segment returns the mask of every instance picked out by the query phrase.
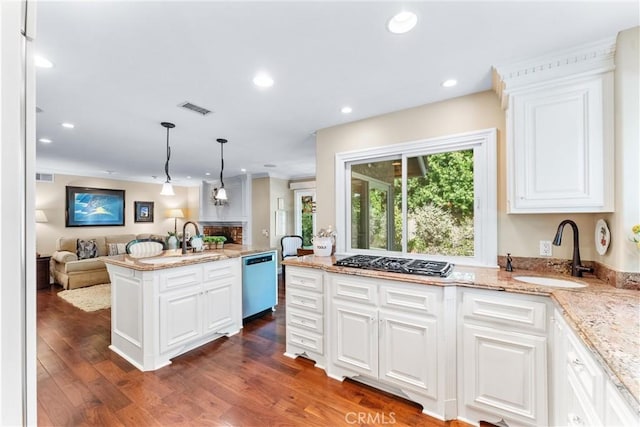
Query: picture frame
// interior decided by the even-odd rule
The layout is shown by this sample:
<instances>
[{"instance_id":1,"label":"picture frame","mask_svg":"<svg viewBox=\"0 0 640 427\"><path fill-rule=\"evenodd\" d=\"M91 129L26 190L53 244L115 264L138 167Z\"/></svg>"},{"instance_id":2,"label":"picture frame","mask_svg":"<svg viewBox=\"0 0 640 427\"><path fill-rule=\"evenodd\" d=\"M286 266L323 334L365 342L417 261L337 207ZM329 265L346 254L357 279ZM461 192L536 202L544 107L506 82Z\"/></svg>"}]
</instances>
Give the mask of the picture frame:
<instances>
[{"instance_id":1,"label":"picture frame","mask_svg":"<svg viewBox=\"0 0 640 427\"><path fill-rule=\"evenodd\" d=\"M84 187L66 186L65 227L72 227L97 226L125 226L125 190Z\"/></svg>"},{"instance_id":2,"label":"picture frame","mask_svg":"<svg viewBox=\"0 0 640 427\"><path fill-rule=\"evenodd\" d=\"M154 223L154 202L150 201L134 201L134 222L139 223Z\"/></svg>"}]
</instances>

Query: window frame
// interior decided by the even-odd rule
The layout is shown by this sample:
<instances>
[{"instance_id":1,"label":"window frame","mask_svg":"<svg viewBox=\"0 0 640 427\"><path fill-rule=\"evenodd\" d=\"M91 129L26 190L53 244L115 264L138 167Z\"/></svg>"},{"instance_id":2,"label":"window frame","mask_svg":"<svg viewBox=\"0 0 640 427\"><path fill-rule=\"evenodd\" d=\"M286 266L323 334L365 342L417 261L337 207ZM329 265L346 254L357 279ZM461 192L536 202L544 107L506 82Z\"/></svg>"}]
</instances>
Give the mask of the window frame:
<instances>
[{"instance_id":1,"label":"window frame","mask_svg":"<svg viewBox=\"0 0 640 427\"><path fill-rule=\"evenodd\" d=\"M369 254L395 256L449 261L459 265L465 265L497 267L497 128L487 129L372 148L336 153L335 160L336 230L338 234L336 248L338 255ZM351 188L351 164L369 161L381 161L400 156L402 160L402 180L407 181L407 158L412 157L469 149L474 149L474 255L470 257L407 253L406 226L403 230L402 252L351 248L351 208L350 204ZM407 224L407 202L406 185L402 187L402 223Z\"/></svg>"}]
</instances>

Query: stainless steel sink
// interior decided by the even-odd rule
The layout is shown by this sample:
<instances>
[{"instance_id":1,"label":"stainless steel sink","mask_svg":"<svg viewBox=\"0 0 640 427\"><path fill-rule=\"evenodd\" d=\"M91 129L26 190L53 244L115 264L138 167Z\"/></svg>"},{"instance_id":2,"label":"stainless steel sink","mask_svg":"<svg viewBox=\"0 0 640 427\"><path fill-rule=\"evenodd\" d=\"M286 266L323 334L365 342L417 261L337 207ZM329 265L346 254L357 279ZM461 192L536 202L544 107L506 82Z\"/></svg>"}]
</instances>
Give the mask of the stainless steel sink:
<instances>
[{"instance_id":1,"label":"stainless steel sink","mask_svg":"<svg viewBox=\"0 0 640 427\"><path fill-rule=\"evenodd\" d=\"M583 282L561 279L545 277L535 276L513 276L515 280L540 286L554 287L561 288L582 288L587 286L587 284Z\"/></svg>"}]
</instances>

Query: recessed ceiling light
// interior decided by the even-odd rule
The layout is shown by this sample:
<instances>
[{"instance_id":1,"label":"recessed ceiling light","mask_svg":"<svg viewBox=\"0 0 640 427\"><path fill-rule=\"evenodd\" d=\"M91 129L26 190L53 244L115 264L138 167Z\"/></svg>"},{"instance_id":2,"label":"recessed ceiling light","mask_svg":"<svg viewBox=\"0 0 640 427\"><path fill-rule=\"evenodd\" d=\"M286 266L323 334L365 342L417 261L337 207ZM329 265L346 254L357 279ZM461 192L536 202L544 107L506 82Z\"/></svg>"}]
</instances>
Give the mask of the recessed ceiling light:
<instances>
[{"instance_id":1,"label":"recessed ceiling light","mask_svg":"<svg viewBox=\"0 0 640 427\"><path fill-rule=\"evenodd\" d=\"M402 11L390 19L387 24L387 27L390 32L396 34L402 34L406 33L410 31L414 28L417 23L417 17L415 13L408 11Z\"/></svg>"},{"instance_id":2,"label":"recessed ceiling light","mask_svg":"<svg viewBox=\"0 0 640 427\"><path fill-rule=\"evenodd\" d=\"M51 68L53 67L53 63L47 59L39 55L34 55L34 65L40 68Z\"/></svg>"},{"instance_id":3,"label":"recessed ceiling light","mask_svg":"<svg viewBox=\"0 0 640 427\"><path fill-rule=\"evenodd\" d=\"M273 86L274 82L273 78L269 75L267 73L261 72L260 71L253 79L253 83L257 86L263 88L268 88Z\"/></svg>"},{"instance_id":4,"label":"recessed ceiling light","mask_svg":"<svg viewBox=\"0 0 640 427\"><path fill-rule=\"evenodd\" d=\"M52 141L51 139L45 138L40 138L39 141L40 142L47 144L51 143Z\"/></svg>"},{"instance_id":5,"label":"recessed ceiling light","mask_svg":"<svg viewBox=\"0 0 640 427\"><path fill-rule=\"evenodd\" d=\"M193 177L189 176L186 176L187 179L191 179Z\"/></svg>"},{"instance_id":6,"label":"recessed ceiling light","mask_svg":"<svg viewBox=\"0 0 640 427\"><path fill-rule=\"evenodd\" d=\"M342 106L341 112L344 114L348 114L352 112L352 108L349 106L344 106L343 108Z\"/></svg>"},{"instance_id":7,"label":"recessed ceiling light","mask_svg":"<svg viewBox=\"0 0 640 427\"><path fill-rule=\"evenodd\" d=\"M212 174L208 172L205 173L206 176L210 176Z\"/></svg>"},{"instance_id":8,"label":"recessed ceiling light","mask_svg":"<svg viewBox=\"0 0 640 427\"><path fill-rule=\"evenodd\" d=\"M243 174L244 173L247 171L245 168L241 168L240 170Z\"/></svg>"},{"instance_id":9,"label":"recessed ceiling light","mask_svg":"<svg viewBox=\"0 0 640 427\"><path fill-rule=\"evenodd\" d=\"M457 80L453 79L447 79L441 83L441 86L446 88L453 87L457 85Z\"/></svg>"},{"instance_id":10,"label":"recessed ceiling light","mask_svg":"<svg viewBox=\"0 0 640 427\"><path fill-rule=\"evenodd\" d=\"M61 126L65 128L72 129L75 127L74 124L66 122L62 123L61 122Z\"/></svg>"}]
</instances>

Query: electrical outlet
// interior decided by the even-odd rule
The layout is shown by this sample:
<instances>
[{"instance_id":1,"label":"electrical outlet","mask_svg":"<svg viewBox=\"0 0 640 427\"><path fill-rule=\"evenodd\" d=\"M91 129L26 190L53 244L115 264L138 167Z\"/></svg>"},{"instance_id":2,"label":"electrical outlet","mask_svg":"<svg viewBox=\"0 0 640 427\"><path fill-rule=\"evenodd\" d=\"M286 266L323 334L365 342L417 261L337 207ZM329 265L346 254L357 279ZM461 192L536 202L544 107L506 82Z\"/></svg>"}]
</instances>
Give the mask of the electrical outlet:
<instances>
[{"instance_id":1,"label":"electrical outlet","mask_svg":"<svg viewBox=\"0 0 640 427\"><path fill-rule=\"evenodd\" d=\"M552 242L550 241L540 241L539 250L540 256L552 256Z\"/></svg>"}]
</instances>

